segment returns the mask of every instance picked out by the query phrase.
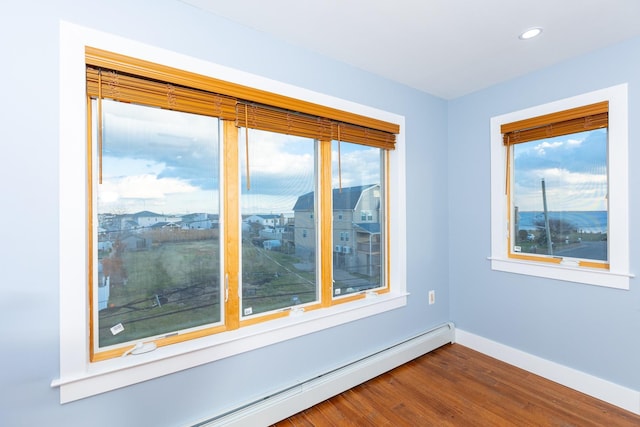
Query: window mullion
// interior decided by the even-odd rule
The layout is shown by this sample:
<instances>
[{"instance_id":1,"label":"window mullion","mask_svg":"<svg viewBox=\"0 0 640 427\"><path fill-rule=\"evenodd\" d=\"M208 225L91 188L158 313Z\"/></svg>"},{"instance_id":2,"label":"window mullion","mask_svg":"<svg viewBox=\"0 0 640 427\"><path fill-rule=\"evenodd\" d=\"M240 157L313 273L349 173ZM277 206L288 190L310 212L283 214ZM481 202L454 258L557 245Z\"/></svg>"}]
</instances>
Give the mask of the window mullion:
<instances>
[{"instance_id":1,"label":"window mullion","mask_svg":"<svg viewBox=\"0 0 640 427\"><path fill-rule=\"evenodd\" d=\"M223 297L225 326L230 330L239 328L240 320L239 282L240 260L240 227L239 196L240 192L238 152L238 130L233 121L223 120L223 156L224 160L223 171L224 188L223 193L224 206L222 219L224 237L220 243L224 256L224 282L222 287Z\"/></svg>"},{"instance_id":2,"label":"window mullion","mask_svg":"<svg viewBox=\"0 0 640 427\"><path fill-rule=\"evenodd\" d=\"M333 251L332 230L333 215L332 200L332 183L331 158L332 140L323 140L319 142L320 162L320 181L318 223L319 229L319 234L320 272L321 294L321 306L326 307L332 305L333 287L333 266L332 255Z\"/></svg>"},{"instance_id":3,"label":"window mullion","mask_svg":"<svg viewBox=\"0 0 640 427\"><path fill-rule=\"evenodd\" d=\"M377 293L389 292L391 288L391 263L389 254L391 253L391 238L390 240L391 232L390 228L391 222L390 196L391 187L390 182L391 178L390 163L390 151L385 149L382 153L383 162L384 178L382 185L382 191L383 209L380 211L384 212L381 222L384 228L384 232L382 237L381 244L384 251L382 259L384 263L383 276L385 279L386 286Z\"/></svg>"}]
</instances>

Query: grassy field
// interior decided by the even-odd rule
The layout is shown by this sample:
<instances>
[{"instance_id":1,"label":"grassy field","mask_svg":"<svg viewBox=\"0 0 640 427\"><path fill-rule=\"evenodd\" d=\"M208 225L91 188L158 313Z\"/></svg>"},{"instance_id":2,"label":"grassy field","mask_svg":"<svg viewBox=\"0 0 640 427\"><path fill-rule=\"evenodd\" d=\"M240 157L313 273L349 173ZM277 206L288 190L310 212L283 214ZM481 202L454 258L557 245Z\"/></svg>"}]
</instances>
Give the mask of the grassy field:
<instances>
[{"instance_id":1,"label":"grassy field","mask_svg":"<svg viewBox=\"0 0 640 427\"><path fill-rule=\"evenodd\" d=\"M123 281L112 281L108 308L99 312L99 342L101 347L132 341L214 323L221 321L219 244L217 238L204 240L184 241L166 240L147 249L136 251L122 251L121 256ZM296 304L316 300L315 272L295 268L299 260L294 256L264 249L243 241L243 274L242 309L245 314L256 314L288 307ZM125 329L115 336L111 332L111 327L121 323Z\"/></svg>"},{"instance_id":2,"label":"grassy field","mask_svg":"<svg viewBox=\"0 0 640 427\"><path fill-rule=\"evenodd\" d=\"M176 330L199 326L220 321L218 244L216 239L190 242L170 242L155 246L151 249L138 251L125 251L122 257L127 283L112 284L110 294L108 308L100 312L100 345L104 346L172 332ZM119 323L124 326L124 331L115 336L111 334L110 328Z\"/></svg>"},{"instance_id":3,"label":"grassy field","mask_svg":"<svg viewBox=\"0 0 640 427\"><path fill-rule=\"evenodd\" d=\"M253 314L284 308L296 304L309 302L316 299L315 271L300 270L295 265L301 261L296 257L275 251L264 250L247 241L243 243L243 275L242 279L243 285L243 312L249 308Z\"/></svg>"}]
</instances>

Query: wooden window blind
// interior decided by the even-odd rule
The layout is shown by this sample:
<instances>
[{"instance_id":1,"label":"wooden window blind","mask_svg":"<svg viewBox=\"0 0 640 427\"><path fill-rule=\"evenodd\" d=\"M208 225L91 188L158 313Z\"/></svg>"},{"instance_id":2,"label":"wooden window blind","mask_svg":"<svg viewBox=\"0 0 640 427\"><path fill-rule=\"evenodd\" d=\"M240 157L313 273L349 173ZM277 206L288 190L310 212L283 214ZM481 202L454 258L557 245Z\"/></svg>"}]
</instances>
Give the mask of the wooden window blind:
<instances>
[{"instance_id":1,"label":"wooden window blind","mask_svg":"<svg viewBox=\"0 0 640 427\"><path fill-rule=\"evenodd\" d=\"M332 130L332 139L346 142L350 142L388 150L391 150L395 148L395 135L373 129L354 125L347 123L334 123Z\"/></svg>"},{"instance_id":2,"label":"wooden window blind","mask_svg":"<svg viewBox=\"0 0 640 427\"><path fill-rule=\"evenodd\" d=\"M390 150L395 149L395 135L390 133L347 123L338 122L315 116L311 116L296 112L276 109L268 106L239 102L237 105L236 126L245 127L323 140L339 140L345 142L350 142Z\"/></svg>"},{"instance_id":3,"label":"wooden window blind","mask_svg":"<svg viewBox=\"0 0 640 427\"><path fill-rule=\"evenodd\" d=\"M395 138L400 129L396 124L240 85L200 75L90 47L85 47L85 57L87 68L87 92L92 97L102 97L127 102L146 104L170 109L218 117L224 120L232 120L239 126L319 139L336 139L390 150L395 148Z\"/></svg>"},{"instance_id":4,"label":"wooden window blind","mask_svg":"<svg viewBox=\"0 0 640 427\"><path fill-rule=\"evenodd\" d=\"M504 124L501 127L501 131L505 145L510 145L586 131L608 127L608 101L604 101L597 103L588 105L558 112Z\"/></svg>"},{"instance_id":5,"label":"wooden window blind","mask_svg":"<svg viewBox=\"0 0 640 427\"><path fill-rule=\"evenodd\" d=\"M289 111L276 109L261 105L253 104L237 103L236 126L262 130L323 140L331 137L332 124L330 120Z\"/></svg>"},{"instance_id":6,"label":"wooden window blind","mask_svg":"<svg viewBox=\"0 0 640 427\"><path fill-rule=\"evenodd\" d=\"M178 111L216 117L223 119L231 120L235 119L235 99L216 94L163 82L146 79L111 70L101 69L87 66L86 72L87 84L87 95L96 98L100 97L119 101L153 106Z\"/></svg>"}]
</instances>

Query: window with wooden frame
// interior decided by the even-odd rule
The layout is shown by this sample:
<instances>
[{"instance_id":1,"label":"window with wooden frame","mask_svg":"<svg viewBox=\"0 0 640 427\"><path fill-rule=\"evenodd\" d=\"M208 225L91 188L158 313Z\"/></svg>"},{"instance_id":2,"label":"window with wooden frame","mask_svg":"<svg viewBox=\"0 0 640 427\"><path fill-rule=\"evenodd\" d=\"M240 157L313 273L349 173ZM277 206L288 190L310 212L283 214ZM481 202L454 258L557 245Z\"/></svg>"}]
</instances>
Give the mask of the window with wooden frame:
<instances>
[{"instance_id":1,"label":"window with wooden frame","mask_svg":"<svg viewBox=\"0 0 640 427\"><path fill-rule=\"evenodd\" d=\"M626 289L628 285L628 206L626 85L621 85L492 118L492 267L497 270Z\"/></svg>"},{"instance_id":2,"label":"window with wooden frame","mask_svg":"<svg viewBox=\"0 0 640 427\"><path fill-rule=\"evenodd\" d=\"M509 236L509 257L543 262L562 263L571 260L578 266L608 269L608 207L607 203L608 185L607 158L608 100L597 103L505 124L500 127L507 152L507 194L509 202L508 221L510 225Z\"/></svg>"},{"instance_id":3,"label":"window with wooden frame","mask_svg":"<svg viewBox=\"0 0 640 427\"><path fill-rule=\"evenodd\" d=\"M346 221L335 219L332 224L334 242L340 243L334 246L333 259L333 296L335 300L347 301L363 291L387 292L386 283L384 279L385 239L387 234L384 230L385 214L384 204L386 151L380 148L339 141L332 141L332 203L334 212L341 212Z\"/></svg>"},{"instance_id":4,"label":"window with wooden frame","mask_svg":"<svg viewBox=\"0 0 640 427\"><path fill-rule=\"evenodd\" d=\"M86 48L88 219L88 293L90 304L90 359L94 362L130 354L137 354L178 343L364 298L371 292L387 292L390 288L388 256L388 154L394 147L399 125L93 48ZM340 222L340 230L332 219L338 211L354 220ZM339 253L335 252L337 236L350 236ZM350 298L334 298L348 293Z\"/></svg>"}]
</instances>

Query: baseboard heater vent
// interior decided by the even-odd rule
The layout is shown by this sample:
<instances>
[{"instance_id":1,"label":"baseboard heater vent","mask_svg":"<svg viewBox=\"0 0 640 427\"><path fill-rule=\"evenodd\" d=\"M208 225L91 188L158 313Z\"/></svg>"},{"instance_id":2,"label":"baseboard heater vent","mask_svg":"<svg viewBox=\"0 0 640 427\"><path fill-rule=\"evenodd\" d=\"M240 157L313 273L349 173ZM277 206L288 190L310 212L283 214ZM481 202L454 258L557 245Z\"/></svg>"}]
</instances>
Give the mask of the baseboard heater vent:
<instances>
[{"instance_id":1,"label":"baseboard heater vent","mask_svg":"<svg viewBox=\"0 0 640 427\"><path fill-rule=\"evenodd\" d=\"M386 372L455 340L455 332L453 323L448 323L369 356L256 401L222 415L197 423L192 427L243 426L267 426L284 419Z\"/></svg>"}]
</instances>

